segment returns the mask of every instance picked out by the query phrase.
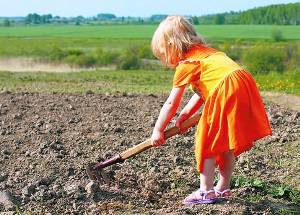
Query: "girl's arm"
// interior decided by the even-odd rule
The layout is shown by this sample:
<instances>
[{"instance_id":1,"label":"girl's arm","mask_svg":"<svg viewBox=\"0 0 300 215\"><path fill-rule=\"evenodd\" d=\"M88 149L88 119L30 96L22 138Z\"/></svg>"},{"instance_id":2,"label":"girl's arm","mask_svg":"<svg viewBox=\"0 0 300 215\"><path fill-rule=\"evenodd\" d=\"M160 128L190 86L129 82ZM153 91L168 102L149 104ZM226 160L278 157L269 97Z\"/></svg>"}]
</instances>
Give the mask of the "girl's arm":
<instances>
[{"instance_id":1,"label":"girl's arm","mask_svg":"<svg viewBox=\"0 0 300 215\"><path fill-rule=\"evenodd\" d=\"M191 99L190 99L188 103L183 109L177 119L175 125L181 130L181 134L182 133L186 132L181 129L181 123L192 116L201 106L203 103L204 102L202 98L196 94L194 94Z\"/></svg>"},{"instance_id":2,"label":"girl's arm","mask_svg":"<svg viewBox=\"0 0 300 215\"><path fill-rule=\"evenodd\" d=\"M161 110L158 118L154 127L151 139L152 143L154 146L158 146L164 143L164 131L167 126L176 113L177 110L184 92L185 86L181 86L183 87L177 87L172 89L168 98L164 104Z\"/></svg>"}]
</instances>

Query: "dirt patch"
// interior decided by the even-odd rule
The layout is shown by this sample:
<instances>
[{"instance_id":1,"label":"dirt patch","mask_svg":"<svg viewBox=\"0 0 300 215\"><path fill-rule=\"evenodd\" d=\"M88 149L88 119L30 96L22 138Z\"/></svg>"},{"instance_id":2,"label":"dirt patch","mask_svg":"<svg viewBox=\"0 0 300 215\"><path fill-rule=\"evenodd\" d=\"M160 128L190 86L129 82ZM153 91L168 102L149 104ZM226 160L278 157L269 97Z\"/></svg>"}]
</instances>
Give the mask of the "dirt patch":
<instances>
[{"instance_id":1,"label":"dirt patch","mask_svg":"<svg viewBox=\"0 0 300 215\"><path fill-rule=\"evenodd\" d=\"M300 97L298 96L287 94L275 92L262 92L262 96L267 100L285 107L296 111L300 112Z\"/></svg>"},{"instance_id":2,"label":"dirt patch","mask_svg":"<svg viewBox=\"0 0 300 215\"><path fill-rule=\"evenodd\" d=\"M202 205L187 207L182 205L183 198L191 192L198 188L199 183L196 171L193 150L194 140L193 135L194 129L185 135L172 138L162 147L150 150L121 164L107 168L106 172L115 178L111 184L104 184L90 197L84 187L90 182L85 173L85 164L107 158L136 144L149 137L157 116L166 96L124 94L120 95L80 94L61 94L1 93L0 100L0 191L9 192L19 203L22 210L29 211L33 214L97 214L101 213L108 214L128 213L133 214L233 214L274 214L279 208L299 212L299 205L285 198L276 199L268 195L258 199L249 199L256 191L246 187L236 188L232 199L212 205ZM234 174L251 178L259 178L269 183L281 183L290 185L294 188L299 187L299 145L297 141L300 135L300 113L268 102L266 107L273 129L273 135L258 142L254 148L239 158ZM6 210L0 203L0 212Z\"/></svg>"},{"instance_id":3,"label":"dirt patch","mask_svg":"<svg viewBox=\"0 0 300 215\"><path fill-rule=\"evenodd\" d=\"M92 71L96 70L96 68L85 68L73 67L67 64L59 63L53 63L42 61L32 58L0 58L0 71L19 72L72 72L88 71ZM114 69L114 67L97 67L97 71L98 70L107 70Z\"/></svg>"}]
</instances>

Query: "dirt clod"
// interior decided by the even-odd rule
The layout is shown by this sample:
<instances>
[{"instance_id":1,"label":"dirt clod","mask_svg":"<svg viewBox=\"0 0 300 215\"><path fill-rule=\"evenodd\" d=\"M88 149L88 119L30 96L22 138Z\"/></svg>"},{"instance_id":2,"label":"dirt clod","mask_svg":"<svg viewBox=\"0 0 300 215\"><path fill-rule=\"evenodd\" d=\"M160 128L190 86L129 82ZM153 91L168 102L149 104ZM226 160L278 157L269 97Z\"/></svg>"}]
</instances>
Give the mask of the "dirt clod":
<instances>
[{"instance_id":1,"label":"dirt clod","mask_svg":"<svg viewBox=\"0 0 300 215\"><path fill-rule=\"evenodd\" d=\"M0 191L0 209L3 208L5 212L6 211L11 211L15 210L17 202L16 201L11 192L7 191Z\"/></svg>"}]
</instances>

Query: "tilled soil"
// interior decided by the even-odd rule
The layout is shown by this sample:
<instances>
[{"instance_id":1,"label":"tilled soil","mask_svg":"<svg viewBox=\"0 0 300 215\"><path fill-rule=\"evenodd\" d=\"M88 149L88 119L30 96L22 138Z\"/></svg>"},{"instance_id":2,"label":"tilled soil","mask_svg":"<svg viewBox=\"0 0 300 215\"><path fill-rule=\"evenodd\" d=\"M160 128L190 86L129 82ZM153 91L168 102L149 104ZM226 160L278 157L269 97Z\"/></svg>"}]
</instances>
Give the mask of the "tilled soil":
<instances>
[{"instance_id":1,"label":"tilled soil","mask_svg":"<svg viewBox=\"0 0 300 215\"><path fill-rule=\"evenodd\" d=\"M129 214L233 214L273 214L281 208L299 212L299 205L285 198L275 198L268 196L258 200L248 198L257 191L247 187L233 189L234 198L211 205L183 206L182 201L185 196L199 187L199 180L195 169L194 152L194 129L184 135L173 137L159 148L152 149L124 162L107 168L106 172L112 180L110 184L102 184L88 193L86 185L90 182L85 173L85 168L88 163L102 160L126 149L148 138L160 109L167 95L144 95L122 94L118 95L82 94L40 94L22 93L14 94L7 92L0 95L0 212L16 210L14 205L18 204L21 211L27 211L33 214ZM238 158L235 170L235 175L251 178L258 178L266 183L285 184L299 190L299 157L300 113L267 102L266 107L273 131L273 135L257 142L255 147Z\"/></svg>"}]
</instances>

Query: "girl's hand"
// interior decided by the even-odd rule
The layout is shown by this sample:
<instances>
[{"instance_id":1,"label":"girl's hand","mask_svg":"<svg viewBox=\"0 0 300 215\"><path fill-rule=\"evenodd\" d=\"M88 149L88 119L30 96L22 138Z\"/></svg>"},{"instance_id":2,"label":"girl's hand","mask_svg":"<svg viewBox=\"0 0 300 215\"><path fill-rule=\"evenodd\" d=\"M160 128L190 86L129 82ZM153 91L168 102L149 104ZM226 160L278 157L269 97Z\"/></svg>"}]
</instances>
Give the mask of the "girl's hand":
<instances>
[{"instance_id":1,"label":"girl's hand","mask_svg":"<svg viewBox=\"0 0 300 215\"><path fill-rule=\"evenodd\" d=\"M182 123L189 118L189 115L187 114L180 114L177 119L175 123L175 125L178 129L179 127L180 133L181 134L182 134L188 131L188 129L183 129L182 127Z\"/></svg>"},{"instance_id":2,"label":"girl's hand","mask_svg":"<svg viewBox=\"0 0 300 215\"><path fill-rule=\"evenodd\" d=\"M163 144L164 144L165 141L164 136L164 132L159 131L157 130L153 130L153 132L151 138L152 145L157 147Z\"/></svg>"}]
</instances>

